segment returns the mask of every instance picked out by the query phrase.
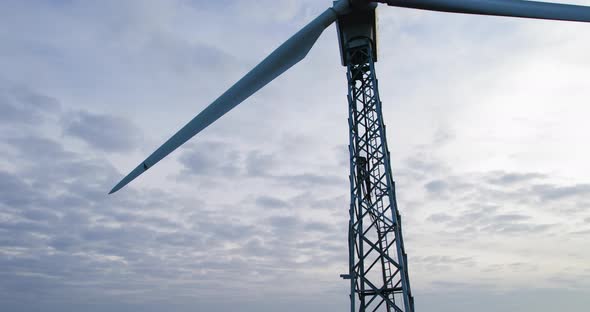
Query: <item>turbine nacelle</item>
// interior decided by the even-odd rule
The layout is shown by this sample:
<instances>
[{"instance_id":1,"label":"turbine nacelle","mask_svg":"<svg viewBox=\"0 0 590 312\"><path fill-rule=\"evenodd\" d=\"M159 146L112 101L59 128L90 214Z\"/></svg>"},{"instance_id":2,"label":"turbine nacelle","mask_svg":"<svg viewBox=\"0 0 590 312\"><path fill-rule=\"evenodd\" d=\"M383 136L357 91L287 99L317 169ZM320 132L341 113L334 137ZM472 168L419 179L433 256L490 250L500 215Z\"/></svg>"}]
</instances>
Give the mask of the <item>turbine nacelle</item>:
<instances>
[{"instance_id":1,"label":"turbine nacelle","mask_svg":"<svg viewBox=\"0 0 590 312\"><path fill-rule=\"evenodd\" d=\"M376 13L377 3L366 0L349 0L350 5L350 9L347 13L339 15L337 22L337 26L340 49L341 62L344 67L350 62L354 62L354 60L346 60L346 52L349 48L362 43L368 38L372 44L373 59L376 63L377 59L377 34Z\"/></svg>"}]
</instances>

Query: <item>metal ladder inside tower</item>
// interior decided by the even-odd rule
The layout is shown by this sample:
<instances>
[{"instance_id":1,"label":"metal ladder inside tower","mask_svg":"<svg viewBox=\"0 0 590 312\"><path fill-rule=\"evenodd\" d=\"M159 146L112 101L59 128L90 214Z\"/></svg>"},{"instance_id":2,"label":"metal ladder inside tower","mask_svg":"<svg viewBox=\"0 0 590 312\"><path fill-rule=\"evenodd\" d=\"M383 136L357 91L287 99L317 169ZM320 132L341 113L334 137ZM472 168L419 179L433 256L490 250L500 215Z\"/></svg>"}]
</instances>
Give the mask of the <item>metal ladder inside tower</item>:
<instances>
[{"instance_id":1,"label":"metal ladder inside tower","mask_svg":"<svg viewBox=\"0 0 590 312\"><path fill-rule=\"evenodd\" d=\"M382 177L380 166L376 165L371 169L368 161L366 157L359 156L357 159L357 166L359 182L358 184L361 188L364 195L364 200L369 204L368 212L371 218L371 221L375 223L379 242L379 247L388 257L392 257L389 252L390 247L395 243L395 239L389 243L388 238L388 233L394 233L394 226L391 220L386 217L386 213L391 209L391 206L385 208L383 202L383 197L387 196L387 185L382 189L377 185L371 185L371 176L376 177ZM392 263L381 256L380 259L382 267L384 286L381 291L395 303L395 292L401 292L401 278L394 286L393 279L399 271L399 267L392 271ZM378 262L374 262L371 267L377 263ZM375 199L373 201L372 193ZM400 219L398 214L398 220Z\"/></svg>"}]
</instances>

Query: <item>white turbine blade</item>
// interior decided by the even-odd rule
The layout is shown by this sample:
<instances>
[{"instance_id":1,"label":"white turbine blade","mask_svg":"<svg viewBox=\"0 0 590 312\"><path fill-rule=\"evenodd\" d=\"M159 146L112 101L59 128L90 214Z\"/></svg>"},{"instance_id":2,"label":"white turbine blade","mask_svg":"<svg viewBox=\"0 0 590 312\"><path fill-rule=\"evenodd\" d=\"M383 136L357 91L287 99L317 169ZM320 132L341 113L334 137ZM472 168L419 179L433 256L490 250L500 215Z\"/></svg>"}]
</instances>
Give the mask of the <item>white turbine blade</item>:
<instances>
[{"instance_id":1,"label":"white turbine blade","mask_svg":"<svg viewBox=\"0 0 590 312\"><path fill-rule=\"evenodd\" d=\"M385 3L391 6L403 7L444 12L473 14L514 17L584 22L590 22L590 7L585 6L532 1L516 0L376 0L379 2Z\"/></svg>"},{"instance_id":2,"label":"white turbine blade","mask_svg":"<svg viewBox=\"0 0 590 312\"><path fill-rule=\"evenodd\" d=\"M308 24L280 46L259 64L175 134L125 177L108 193L111 194L119 190L158 162L205 128L294 65L305 57L324 30L334 22L338 16L348 10L349 6L347 0L342 0L335 3L333 7L328 9Z\"/></svg>"}]
</instances>

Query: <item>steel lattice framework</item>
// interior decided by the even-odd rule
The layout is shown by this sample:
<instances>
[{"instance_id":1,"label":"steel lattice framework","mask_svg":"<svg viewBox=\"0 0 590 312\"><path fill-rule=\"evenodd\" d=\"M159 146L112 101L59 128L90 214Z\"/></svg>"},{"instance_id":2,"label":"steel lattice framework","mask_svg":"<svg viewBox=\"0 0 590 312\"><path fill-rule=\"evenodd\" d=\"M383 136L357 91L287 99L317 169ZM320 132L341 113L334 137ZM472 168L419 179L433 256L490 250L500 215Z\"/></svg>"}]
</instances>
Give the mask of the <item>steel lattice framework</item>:
<instances>
[{"instance_id":1,"label":"steel lattice framework","mask_svg":"<svg viewBox=\"0 0 590 312\"><path fill-rule=\"evenodd\" d=\"M350 142L350 169L351 197L349 231L349 274L343 277L351 278L351 311L396 311L413 312L414 309L407 269L407 256L404 250L401 221L396 202L395 185L392 176L377 81L375 74L371 40L367 39L360 39L351 42L347 49L348 86Z\"/></svg>"}]
</instances>

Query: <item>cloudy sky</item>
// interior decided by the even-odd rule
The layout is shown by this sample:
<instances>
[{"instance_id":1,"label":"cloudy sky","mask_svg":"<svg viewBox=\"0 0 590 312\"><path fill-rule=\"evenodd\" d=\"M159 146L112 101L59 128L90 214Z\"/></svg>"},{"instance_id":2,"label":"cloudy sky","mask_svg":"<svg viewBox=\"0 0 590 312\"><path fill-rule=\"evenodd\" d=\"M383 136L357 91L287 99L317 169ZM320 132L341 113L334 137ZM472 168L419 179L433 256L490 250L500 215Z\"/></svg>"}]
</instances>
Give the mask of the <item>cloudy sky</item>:
<instances>
[{"instance_id":1,"label":"cloudy sky","mask_svg":"<svg viewBox=\"0 0 590 312\"><path fill-rule=\"evenodd\" d=\"M5 311L345 311L348 303L348 284L337 276L347 271L348 157L346 145L348 140L345 68L340 65L335 27L328 28L306 59L123 190L108 197L107 192L127 172L289 36L330 5L330 1L297 0L149 1L72 1L0 1L0 267L0 310ZM455 15L383 7L379 9L380 43L377 68L409 261L410 277L418 311L587 311L590 304L590 138L590 94L590 24Z\"/></svg>"}]
</instances>

